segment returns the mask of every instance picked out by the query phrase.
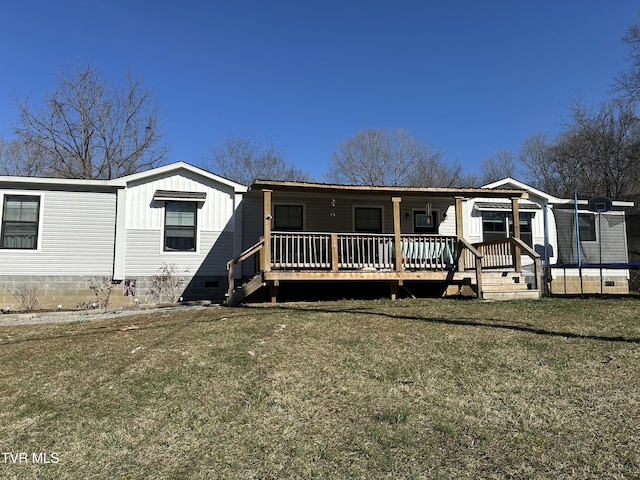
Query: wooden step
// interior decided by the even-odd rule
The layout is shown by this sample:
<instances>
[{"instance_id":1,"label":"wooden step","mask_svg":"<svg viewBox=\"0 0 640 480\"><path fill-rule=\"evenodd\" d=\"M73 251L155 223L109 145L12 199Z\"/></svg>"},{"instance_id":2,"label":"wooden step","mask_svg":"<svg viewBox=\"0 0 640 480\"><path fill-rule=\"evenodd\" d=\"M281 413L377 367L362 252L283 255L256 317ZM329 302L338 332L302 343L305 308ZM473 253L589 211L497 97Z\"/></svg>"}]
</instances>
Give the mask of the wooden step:
<instances>
[{"instance_id":1,"label":"wooden step","mask_svg":"<svg viewBox=\"0 0 640 480\"><path fill-rule=\"evenodd\" d=\"M512 300L535 299L539 299L541 295L539 290L503 290L483 289L482 298L486 300Z\"/></svg>"},{"instance_id":2,"label":"wooden step","mask_svg":"<svg viewBox=\"0 0 640 480\"><path fill-rule=\"evenodd\" d=\"M227 298L225 302L225 306L234 306L240 303L252 294L260 289L265 285L263 273L259 273L241 286L237 288L233 291L232 295Z\"/></svg>"}]
</instances>

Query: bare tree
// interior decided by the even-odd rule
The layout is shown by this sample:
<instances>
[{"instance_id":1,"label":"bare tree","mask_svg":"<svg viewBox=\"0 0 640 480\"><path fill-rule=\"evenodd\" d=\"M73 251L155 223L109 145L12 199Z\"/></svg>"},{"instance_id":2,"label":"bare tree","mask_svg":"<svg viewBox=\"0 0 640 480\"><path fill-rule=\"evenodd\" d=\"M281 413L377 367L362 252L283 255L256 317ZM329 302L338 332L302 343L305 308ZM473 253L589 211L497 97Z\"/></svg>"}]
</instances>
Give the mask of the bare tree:
<instances>
[{"instance_id":1,"label":"bare tree","mask_svg":"<svg viewBox=\"0 0 640 480\"><path fill-rule=\"evenodd\" d=\"M393 186L454 186L460 181L461 167L456 161L450 165L443 161L441 150L436 150L414 138L406 130L387 131L383 129L368 129L359 131L351 138L341 142L332 156L332 167L327 180L337 183L360 185Z\"/></svg>"},{"instance_id":2,"label":"bare tree","mask_svg":"<svg viewBox=\"0 0 640 480\"><path fill-rule=\"evenodd\" d=\"M480 182L484 185L509 177L516 178L518 173L518 167L516 158L511 150L504 149L499 151L492 157L487 158L481 162L481 173Z\"/></svg>"},{"instance_id":3,"label":"bare tree","mask_svg":"<svg viewBox=\"0 0 640 480\"><path fill-rule=\"evenodd\" d=\"M270 180L312 181L310 175L290 164L286 161L284 151L279 147L270 142L264 142L254 139L229 136L225 141L218 145L213 147L203 161L203 167L219 174L224 177L244 185L250 185L255 179Z\"/></svg>"},{"instance_id":4,"label":"bare tree","mask_svg":"<svg viewBox=\"0 0 640 480\"><path fill-rule=\"evenodd\" d=\"M581 196L603 195L615 199L624 198L640 192L640 121L635 117L636 103L630 103L620 99L616 99L602 104L597 111L589 111L580 102L573 100L571 107L571 118L559 136L552 143L540 136L532 136L523 146L520 160L528 166L530 179L535 186L549 193L563 197L572 196L575 189Z\"/></svg>"},{"instance_id":5,"label":"bare tree","mask_svg":"<svg viewBox=\"0 0 640 480\"><path fill-rule=\"evenodd\" d=\"M33 108L28 99L18 103L19 121L14 129L23 151L22 162L17 169L24 174L31 174L34 170L39 174L65 178L110 179L152 168L165 159L169 147L160 143L161 138L157 108L148 90L144 89L141 80L128 75L125 84L121 85L108 83L94 67L88 66L71 70L62 79L53 92L47 95L42 108ZM34 167L31 155L35 151L40 159L38 167Z\"/></svg>"},{"instance_id":6,"label":"bare tree","mask_svg":"<svg viewBox=\"0 0 640 480\"><path fill-rule=\"evenodd\" d=\"M46 155L37 144L23 144L17 140L6 141L0 138L0 174L5 175L34 176L45 176L47 173L46 163L45 159Z\"/></svg>"},{"instance_id":7,"label":"bare tree","mask_svg":"<svg viewBox=\"0 0 640 480\"><path fill-rule=\"evenodd\" d=\"M614 88L615 92L621 95L625 98L632 101L640 101L640 22L630 26L623 38L629 49L629 56L631 64L626 72L623 72L614 79Z\"/></svg>"},{"instance_id":8,"label":"bare tree","mask_svg":"<svg viewBox=\"0 0 640 480\"><path fill-rule=\"evenodd\" d=\"M562 161L557 158L554 143L542 134L532 134L525 141L521 147L519 158L521 163L525 166L526 170L525 175L529 184L549 194L560 196L565 196L567 179L571 189L573 183L567 176L563 174Z\"/></svg>"}]
</instances>

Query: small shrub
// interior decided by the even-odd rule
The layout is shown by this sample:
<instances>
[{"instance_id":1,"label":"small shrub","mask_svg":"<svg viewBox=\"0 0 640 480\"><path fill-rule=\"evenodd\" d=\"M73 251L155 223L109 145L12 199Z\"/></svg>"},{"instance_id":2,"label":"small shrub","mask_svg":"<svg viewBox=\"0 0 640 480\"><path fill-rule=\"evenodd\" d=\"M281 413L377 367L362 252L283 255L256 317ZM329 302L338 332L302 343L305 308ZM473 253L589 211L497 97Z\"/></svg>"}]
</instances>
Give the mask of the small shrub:
<instances>
[{"instance_id":1,"label":"small shrub","mask_svg":"<svg viewBox=\"0 0 640 480\"><path fill-rule=\"evenodd\" d=\"M30 312L37 309L39 302L39 291L37 285L30 285L25 282L20 282L13 288L7 288L7 289L11 295L18 299L21 309Z\"/></svg>"},{"instance_id":2,"label":"small shrub","mask_svg":"<svg viewBox=\"0 0 640 480\"><path fill-rule=\"evenodd\" d=\"M109 304L111 294L113 290L113 283L109 277L101 277L99 278L95 278L91 280L89 288L95 297L90 300L80 302L76 307L80 309L97 308L102 308L107 309Z\"/></svg>"},{"instance_id":3,"label":"small shrub","mask_svg":"<svg viewBox=\"0 0 640 480\"><path fill-rule=\"evenodd\" d=\"M178 300L184 280L181 276L176 265L172 264L163 264L158 270L156 274L151 277L149 288L149 294L155 303L168 302L172 303ZM183 273L188 273L188 269L184 269Z\"/></svg>"}]
</instances>

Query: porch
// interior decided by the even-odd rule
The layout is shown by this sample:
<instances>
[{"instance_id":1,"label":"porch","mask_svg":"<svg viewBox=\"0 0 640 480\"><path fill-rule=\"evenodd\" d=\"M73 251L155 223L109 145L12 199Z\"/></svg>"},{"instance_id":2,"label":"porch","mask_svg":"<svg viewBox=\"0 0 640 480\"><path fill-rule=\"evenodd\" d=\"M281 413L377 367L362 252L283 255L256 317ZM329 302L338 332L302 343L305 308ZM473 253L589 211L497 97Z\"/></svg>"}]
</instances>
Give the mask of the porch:
<instances>
[{"instance_id":1,"label":"porch","mask_svg":"<svg viewBox=\"0 0 640 480\"><path fill-rule=\"evenodd\" d=\"M443 235L401 235L400 242L396 242L393 235L367 235L328 233L273 232L269 240L263 239L228 263L229 285L227 305L237 304L261 288L268 288L272 303L276 302L279 288L284 282L317 281L345 282L350 281L383 283L389 286L390 299L395 300L399 288L404 286L406 282L438 282L446 284L450 295L460 294L464 286L478 298L488 298L489 288L483 290L483 281L492 272L500 272L498 279L506 278L507 282L492 285L504 296L515 278L527 292L526 297L539 297L541 278L540 257L519 239L513 238L472 245L465 240ZM524 281L505 272L522 272L520 259L522 252L534 259L534 284L531 289ZM237 289L235 279L238 266L251 258L255 263L257 272Z\"/></svg>"},{"instance_id":2,"label":"porch","mask_svg":"<svg viewBox=\"0 0 640 480\"><path fill-rule=\"evenodd\" d=\"M490 270L520 274L522 270L521 256L525 254L534 259L534 285L530 289L512 275L507 278L521 290L523 286L538 296L540 285L540 258L530 247L520 240L516 229L514 236L506 239L472 245L463 236L463 195L479 194L478 189L471 191L455 189L408 189L373 187L365 190L360 187L330 186L314 184L295 184L288 182L258 182L262 188L262 234L259 241L247 248L227 264L229 285L227 305L238 304L257 290L267 288L272 302L276 302L279 288L288 282L375 282L387 285L391 299L396 299L399 288L410 282L438 282L445 285L447 294L459 294L463 291L479 298L487 298L483 280ZM391 200L391 226L393 233L378 233L271 230L274 223L273 193L278 193L280 202L290 201L292 191L300 198L303 191L305 205L311 210L313 202L335 207L337 194L350 194L340 202L360 205L364 203L379 205L383 201L372 196L379 195ZM403 197L409 205L421 202L428 205L431 200L447 206L448 210L442 212L440 224L434 226L435 233L404 233L402 213L410 220L410 210L400 211ZM512 191L498 192L494 190L491 195L510 196L517 219L517 200L525 193ZM318 220L314 218L307 221L302 220L297 224L304 226ZM454 234L443 234L438 230L453 230Z\"/></svg>"}]
</instances>

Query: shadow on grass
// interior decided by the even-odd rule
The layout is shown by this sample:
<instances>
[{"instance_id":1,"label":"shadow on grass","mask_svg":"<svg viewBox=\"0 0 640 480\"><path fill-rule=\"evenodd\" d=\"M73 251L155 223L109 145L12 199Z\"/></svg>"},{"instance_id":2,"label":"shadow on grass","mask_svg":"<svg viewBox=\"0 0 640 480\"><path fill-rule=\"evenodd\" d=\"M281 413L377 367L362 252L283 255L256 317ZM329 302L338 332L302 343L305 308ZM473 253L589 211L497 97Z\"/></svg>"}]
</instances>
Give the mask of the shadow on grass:
<instances>
[{"instance_id":1,"label":"shadow on grass","mask_svg":"<svg viewBox=\"0 0 640 480\"><path fill-rule=\"evenodd\" d=\"M306 308L296 305L279 305L274 308L304 312L315 312L349 314L365 314L401 320L420 321L437 324L489 328L522 332L553 337L576 339L640 344L640 338L617 336L586 335L570 332L555 331L523 325L517 325L505 323L497 320L493 323L489 323L484 321L467 319L453 319L434 317L427 317L403 315L396 315L377 311L366 308L337 309L321 308L316 309L312 308Z\"/></svg>"}]
</instances>

